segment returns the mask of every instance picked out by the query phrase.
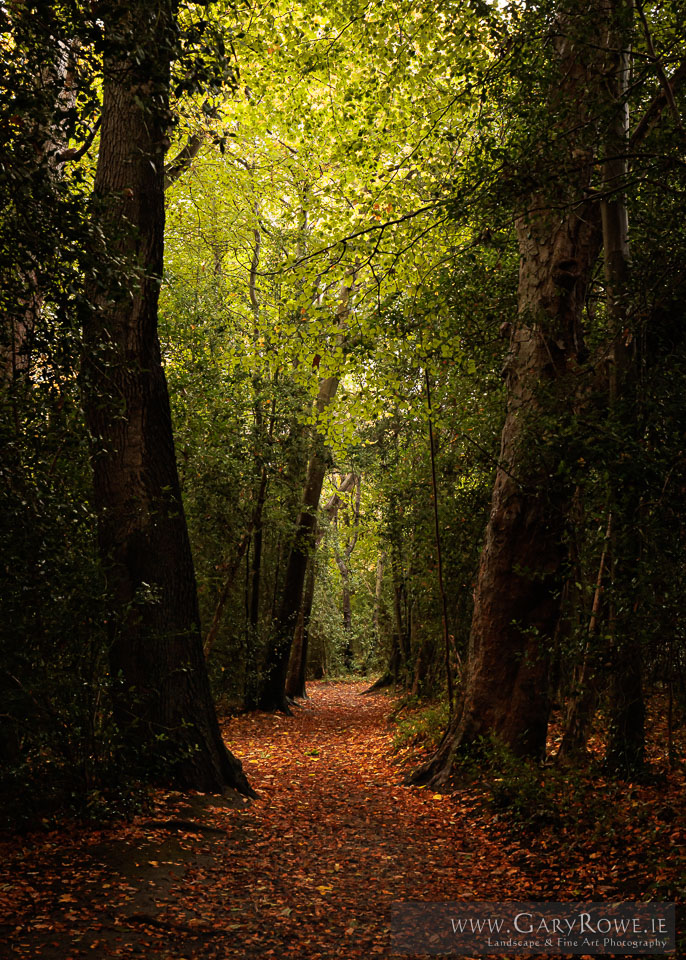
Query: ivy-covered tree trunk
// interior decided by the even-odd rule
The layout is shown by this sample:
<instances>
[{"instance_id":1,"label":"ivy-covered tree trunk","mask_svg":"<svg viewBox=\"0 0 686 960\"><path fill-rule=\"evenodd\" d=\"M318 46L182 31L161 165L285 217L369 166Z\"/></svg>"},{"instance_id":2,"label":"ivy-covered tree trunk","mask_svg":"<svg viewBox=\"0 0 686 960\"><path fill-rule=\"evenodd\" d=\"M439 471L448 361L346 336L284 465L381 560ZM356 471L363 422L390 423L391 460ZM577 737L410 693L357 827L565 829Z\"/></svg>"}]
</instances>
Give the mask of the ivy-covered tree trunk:
<instances>
[{"instance_id":1,"label":"ivy-covered tree trunk","mask_svg":"<svg viewBox=\"0 0 686 960\"><path fill-rule=\"evenodd\" d=\"M177 37L172 0L135 0L127 3L105 3L100 14L105 24L103 107L100 145L95 183L95 213L103 234L103 269L90 283L91 312L86 332L83 385L88 426L92 436L95 498L100 517L99 542L115 614L110 658L116 720L134 761L150 779L168 781L179 787L215 791L230 786L251 794L240 764L227 750L220 734L203 657L194 571L175 459L169 401L157 330L158 300L163 264L164 204L164 162L170 118L168 102L171 57Z\"/></svg>"},{"instance_id":2,"label":"ivy-covered tree trunk","mask_svg":"<svg viewBox=\"0 0 686 960\"><path fill-rule=\"evenodd\" d=\"M550 118L566 128L565 155L554 179L532 195L517 222L520 262L517 321L512 327L506 368L507 405L498 466L478 575L462 701L435 756L414 774L415 782L443 783L451 774L457 753L494 737L517 755L538 758L544 756L549 710L548 674L564 576L566 523L573 490L562 478L566 449L554 436L559 425L574 414L573 394L584 358L581 318L591 271L599 250L598 218L588 197L592 153L579 137L589 134L587 88L597 77L587 59L594 55L582 36L574 35L562 18L554 30L557 68L551 75ZM593 29L591 17L583 29Z\"/></svg>"},{"instance_id":3,"label":"ivy-covered tree trunk","mask_svg":"<svg viewBox=\"0 0 686 960\"><path fill-rule=\"evenodd\" d=\"M18 4L4 14L12 14L4 24L5 31L11 30L18 60L22 66L6 88L11 89L20 79L29 80L29 90L23 90L19 99L31 104L31 120L22 122L24 140L21 153L15 153L12 165L21 164L31 195L23 200L15 195L11 198L22 218L15 226L21 238L17 251L24 253L13 266L13 276L2 276L5 296L0 324L0 387L25 378L31 369L33 340L42 316L45 278L40 275L46 269L32 248L38 250L45 242L42 219L59 200L55 190L63 175L65 158L79 151L66 148L70 138L74 134L72 117L76 111L77 88L74 76L76 41L58 36L64 29L50 9L40 11L44 21L31 8ZM41 209L41 217L36 217L36 209Z\"/></svg>"}]
</instances>

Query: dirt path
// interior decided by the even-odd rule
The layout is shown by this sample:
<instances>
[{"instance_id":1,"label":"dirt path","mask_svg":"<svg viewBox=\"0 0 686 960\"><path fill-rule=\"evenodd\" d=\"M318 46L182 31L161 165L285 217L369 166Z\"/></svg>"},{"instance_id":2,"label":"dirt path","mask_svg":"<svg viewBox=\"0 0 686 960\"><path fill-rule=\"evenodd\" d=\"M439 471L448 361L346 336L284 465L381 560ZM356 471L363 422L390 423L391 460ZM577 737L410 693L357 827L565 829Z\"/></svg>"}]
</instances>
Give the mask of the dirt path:
<instances>
[{"instance_id":1,"label":"dirt path","mask_svg":"<svg viewBox=\"0 0 686 960\"><path fill-rule=\"evenodd\" d=\"M390 757L392 732L387 723L390 701L382 694L361 696L363 685L314 684L311 699L291 717L253 713L230 721L225 729L232 748L241 759L260 800L236 810L212 803L201 816L220 833L167 832L139 821L124 829L42 835L29 841L21 852L5 851L5 865L20 883L10 894L1 875L0 891L10 908L3 930L10 935L10 955L37 958L97 957L206 958L245 957L358 958L389 955L389 907L396 900L528 899L523 875L464 817L455 801L426 790L404 788ZM179 817L179 798L170 795L155 818Z\"/></svg>"}]
</instances>

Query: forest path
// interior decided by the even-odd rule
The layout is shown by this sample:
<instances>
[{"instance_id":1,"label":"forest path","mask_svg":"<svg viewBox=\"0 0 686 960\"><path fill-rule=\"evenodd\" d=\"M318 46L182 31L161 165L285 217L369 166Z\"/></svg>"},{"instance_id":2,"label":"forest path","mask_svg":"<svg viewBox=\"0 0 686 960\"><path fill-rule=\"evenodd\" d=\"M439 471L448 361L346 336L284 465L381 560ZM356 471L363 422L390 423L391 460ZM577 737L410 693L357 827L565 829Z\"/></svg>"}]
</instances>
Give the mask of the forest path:
<instances>
[{"instance_id":1,"label":"forest path","mask_svg":"<svg viewBox=\"0 0 686 960\"><path fill-rule=\"evenodd\" d=\"M398 900L527 899L525 876L461 809L458 800L402 785L402 776L391 755L393 729L387 722L393 701L381 692L362 696L365 684L310 684L311 697L290 716L250 713L225 722L226 740L242 762L259 800L232 808L213 800L188 812L178 794L161 796L155 816L99 831L76 829L71 836L60 830L28 842L13 864L22 876L12 908L14 930L8 956L66 960L70 958L232 958L265 957L333 960L390 956L389 928L391 903ZM159 822L191 816L217 832L163 829Z\"/></svg>"},{"instance_id":2,"label":"forest path","mask_svg":"<svg viewBox=\"0 0 686 960\"><path fill-rule=\"evenodd\" d=\"M219 889L236 922L236 955L254 952L278 957L349 958L390 955L389 933L390 905L397 900L497 899L515 894L514 874L521 885L525 881L479 828L467 822L455 802L430 790L403 787L401 772L391 757L393 730L387 720L393 703L383 692L361 696L368 684L309 684L311 699L294 709L294 717L251 713L231 720L226 734L232 749L241 759L260 800L231 818L245 842L228 843L228 872L218 863L203 875L207 910L221 921L221 910L209 891Z\"/></svg>"}]
</instances>

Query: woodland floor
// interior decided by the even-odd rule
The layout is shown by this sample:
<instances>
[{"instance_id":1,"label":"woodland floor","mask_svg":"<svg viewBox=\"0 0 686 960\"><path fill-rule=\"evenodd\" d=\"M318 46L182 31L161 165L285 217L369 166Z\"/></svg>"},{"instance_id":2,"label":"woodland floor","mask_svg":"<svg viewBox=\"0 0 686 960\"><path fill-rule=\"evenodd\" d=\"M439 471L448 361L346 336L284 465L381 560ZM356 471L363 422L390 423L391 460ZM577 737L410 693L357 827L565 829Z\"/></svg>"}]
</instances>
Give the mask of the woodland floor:
<instances>
[{"instance_id":1,"label":"woodland floor","mask_svg":"<svg viewBox=\"0 0 686 960\"><path fill-rule=\"evenodd\" d=\"M231 958L236 957L363 958L390 956L389 921L391 903L400 900L489 900L680 899L679 872L686 834L683 818L683 779L656 787L622 787L615 818L594 832L574 810L526 828L515 827L509 815L494 812L478 789L447 795L402 786L402 772L392 754L391 699L383 693L361 696L366 684L310 684L311 697L292 717L250 713L227 721L226 735L259 795L258 801L223 804L211 798L158 795L154 810L130 822L97 827L73 824L0 842L0 956L16 958Z\"/></svg>"}]
</instances>

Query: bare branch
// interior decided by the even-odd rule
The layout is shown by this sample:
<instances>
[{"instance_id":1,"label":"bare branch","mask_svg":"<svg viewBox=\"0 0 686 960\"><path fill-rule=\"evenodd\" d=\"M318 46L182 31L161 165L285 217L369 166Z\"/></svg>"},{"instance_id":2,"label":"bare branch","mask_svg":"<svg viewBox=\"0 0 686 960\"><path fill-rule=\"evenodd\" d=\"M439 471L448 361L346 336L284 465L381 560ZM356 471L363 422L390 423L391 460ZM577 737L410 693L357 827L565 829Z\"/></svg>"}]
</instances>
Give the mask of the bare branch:
<instances>
[{"instance_id":1,"label":"bare branch","mask_svg":"<svg viewBox=\"0 0 686 960\"><path fill-rule=\"evenodd\" d=\"M101 117L98 117L88 134L83 144L78 148L71 148L61 151L56 155L55 160L58 164L72 161L76 161L82 158L91 147L101 124Z\"/></svg>"},{"instance_id":2,"label":"bare branch","mask_svg":"<svg viewBox=\"0 0 686 960\"><path fill-rule=\"evenodd\" d=\"M353 473L348 473L341 482L339 487L335 487L336 491L322 509L331 516L340 502L340 495L349 492L354 486L356 482L356 475Z\"/></svg>"},{"instance_id":3,"label":"bare branch","mask_svg":"<svg viewBox=\"0 0 686 960\"><path fill-rule=\"evenodd\" d=\"M657 124L668 101L667 91L663 88L655 97L639 122L629 140L630 149L635 147L642 142ZM673 98L676 90L686 78L686 59L677 68L670 78L665 78L670 97Z\"/></svg>"},{"instance_id":4,"label":"bare branch","mask_svg":"<svg viewBox=\"0 0 686 960\"><path fill-rule=\"evenodd\" d=\"M667 77L663 66L656 53L652 38L641 0L636 0L636 7L643 25L647 46L663 89L664 96L672 112L677 129L683 132L683 127L675 99L672 87Z\"/></svg>"},{"instance_id":5,"label":"bare branch","mask_svg":"<svg viewBox=\"0 0 686 960\"><path fill-rule=\"evenodd\" d=\"M190 168L194 159L196 158L205 139L204 135L200 134L192 134L189 138L186 144L177 155L165 168L165 190L169 188L184 172Z\"/></svg>"}]
</instances>

